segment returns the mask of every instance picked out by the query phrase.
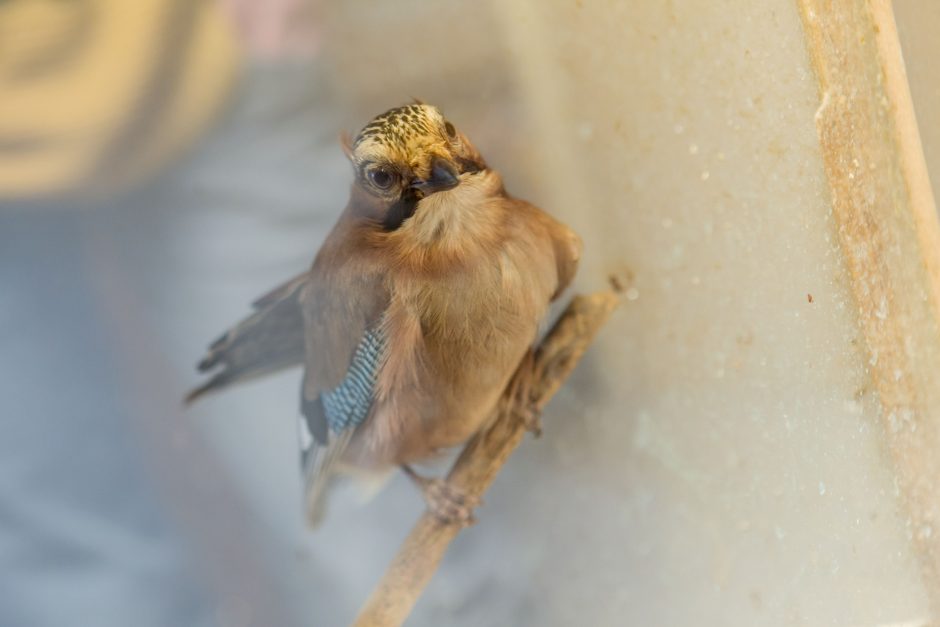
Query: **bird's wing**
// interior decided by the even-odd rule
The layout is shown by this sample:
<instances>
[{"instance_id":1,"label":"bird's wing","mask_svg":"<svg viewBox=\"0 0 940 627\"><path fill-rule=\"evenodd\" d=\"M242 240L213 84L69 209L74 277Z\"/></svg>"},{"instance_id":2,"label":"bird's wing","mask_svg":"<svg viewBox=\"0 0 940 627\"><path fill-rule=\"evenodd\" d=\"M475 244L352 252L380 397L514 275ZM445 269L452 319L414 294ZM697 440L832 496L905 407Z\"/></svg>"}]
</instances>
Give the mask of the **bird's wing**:
<instances>
[{"instance_id":1,"label":"bird's wing","mask_svg":"<svg viewBox=\"0 0 940 627\"><path fill-rule=\"evenodd\" d=\"M541 209L526 201L511 197L507 197L509 201L515 205L514 215L528 215L544 229L551 243L557 274L557 286L551 298L552 302L558 298L569 285L575 276L582 252L583 245L580 237L571 229Z\"/></svg>"},{"instance_id":2,"label":"bird's wing","mask_svg":"<svg viewBox=\"0 0 940 627\"><path fill-rule=\"evenodd\" d=\"M270 292L253 303L254 313L227 331L210 345L207 355L198 363L199 372L206 372L221 367L206 383L191 391L186 397L186 403L191 402L208 392L217 390L234 383L271 373L303 363L304 347L303 317L298 297L302 287L309 278L309 273L304 273Z\"/></svg>"},{"instance_id":3,"label":"bird's wing","mask_svg":"<svg viewBox=\"0 0 940 627\"><path fill-rule=\"evenodd\" d=\"M301 297L304 314L306 349L306 367L301 402L302 467L304 472L308 518L313 525L321 518L324 493L333 470L356 431L369 415L375 393L376 381L385 359L385 328L382 322L389 300L381 269L362 267L355 259L334 257L330 246L319 255Z\"/></svg>"}]
</instances>

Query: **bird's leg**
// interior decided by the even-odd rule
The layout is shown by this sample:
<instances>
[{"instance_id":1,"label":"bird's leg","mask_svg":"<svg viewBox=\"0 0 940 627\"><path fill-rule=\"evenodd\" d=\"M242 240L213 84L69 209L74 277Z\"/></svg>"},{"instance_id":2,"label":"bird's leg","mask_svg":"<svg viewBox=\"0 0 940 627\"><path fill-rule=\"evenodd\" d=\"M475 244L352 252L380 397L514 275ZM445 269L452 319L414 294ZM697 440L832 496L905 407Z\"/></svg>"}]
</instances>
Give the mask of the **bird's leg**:
<instances>
[{"instance_id":1,"label":"bird's leg","mask_svg":"<svg viewBox=\"0 0 940 627\"><path fill-rule=\"evenodd\" d=\"M532 385L534 378L534 352L530 349L523 358L516 375L510 383L510 394L506 397L509 399L511 413L524 424L525 428L537 438L541 436L542 431L540 410L532 400Z\"/></svg>"},{"instance_id":2,"label":"bird's leg","mask_svg":"<svg viewBox=\"0 0 940 627\"><path fill-rule=\"evenodd\" d=\"M454 487L444 480L427 478L420 475L409 466L404 464L400 467L416 485L421 490L429 511L441 522L447 524L458 524L462 526L467 526L476 523L473 511L481 502L478 497L468 495L461 490Z\"/></svg>"}]
</instances>

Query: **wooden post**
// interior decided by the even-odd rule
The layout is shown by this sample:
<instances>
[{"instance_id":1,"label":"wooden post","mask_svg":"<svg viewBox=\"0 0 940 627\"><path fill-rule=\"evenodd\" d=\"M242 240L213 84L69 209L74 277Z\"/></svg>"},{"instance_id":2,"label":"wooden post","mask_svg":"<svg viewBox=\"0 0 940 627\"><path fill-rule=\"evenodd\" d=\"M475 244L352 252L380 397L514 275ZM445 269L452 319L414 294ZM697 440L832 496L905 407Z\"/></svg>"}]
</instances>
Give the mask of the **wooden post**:
<instances>
[{"instance_id":1,"label":"wooden post","mask_svg":"<svg viewBox=\"0 0 940 627\"><path fill-rule=\"evenodd\" d=\"M922 573L934 616L940 616L940 227L922 150L890 0L798 0L810 58L819 86L820 102L815 121L850 286L858 306L859 324L867 344L870 378L880 402L886 448L893 460L900 497L907 510L909 532L921 562Z\"/></svg>"}]
</instances>

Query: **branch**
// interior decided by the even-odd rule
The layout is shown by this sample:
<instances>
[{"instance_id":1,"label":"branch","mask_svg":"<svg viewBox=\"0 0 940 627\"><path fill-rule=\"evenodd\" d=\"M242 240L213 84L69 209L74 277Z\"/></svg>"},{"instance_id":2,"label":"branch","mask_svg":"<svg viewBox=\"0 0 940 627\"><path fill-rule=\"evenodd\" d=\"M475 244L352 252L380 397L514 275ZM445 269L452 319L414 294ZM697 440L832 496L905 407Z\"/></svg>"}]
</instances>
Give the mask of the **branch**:
<instances>
[{"instance_id":1,"label":"branch","mask_svg":"<svg viewBox=\"0 0 940 627\"><path fill-rule=\"evenodd\" d=\"M607 291L574 298L561 317L536 350L532 358L523 360L503 394L497 406L497 416L491 427L475 436L465 447L447 477L448 484L471 499L482 496L500 469L525 435L526 427L520 416L533 407L540 412L569 376L599 330L620 302L615 292ZM447 548L463 526L457 522L445 522L426 511L415 525L354 623L354 627L396 627L403 623L436 570ZM516 393L518 389L528 390L528 399L519 399Z\"/></svg>"}]
</instances>

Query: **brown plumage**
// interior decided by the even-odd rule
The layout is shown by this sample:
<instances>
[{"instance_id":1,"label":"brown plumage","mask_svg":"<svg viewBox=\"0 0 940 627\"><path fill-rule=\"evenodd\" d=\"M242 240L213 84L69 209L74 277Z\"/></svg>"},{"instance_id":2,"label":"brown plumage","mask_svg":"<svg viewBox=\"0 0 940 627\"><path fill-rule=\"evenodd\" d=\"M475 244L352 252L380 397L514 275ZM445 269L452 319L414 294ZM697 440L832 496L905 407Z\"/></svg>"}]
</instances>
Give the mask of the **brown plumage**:
<instances>
[{"instance_id":1,"label":"brown plumage","mask_svg":"<svg viewBox=\"0 0 940 627\"><path fill-rule=\"evenodd\" d=\"M480 429L521 358L532 344L548 305L572 280L580 253L580 239L569 229L529 203L507 195L500 176L488 167L472 144L432 106L418 103L391 110L371 121L345 149L356 174L349 204L317 255L311 270L256 302L256 312L213 344L199 369L224 368L189 397L303 361L305 368L301 407L312 441L305 459L310 517L316 519L329 476L345 467L379 471L428 458L439 451L463 442Z\"/></svg>"}]
</instances>

